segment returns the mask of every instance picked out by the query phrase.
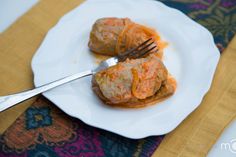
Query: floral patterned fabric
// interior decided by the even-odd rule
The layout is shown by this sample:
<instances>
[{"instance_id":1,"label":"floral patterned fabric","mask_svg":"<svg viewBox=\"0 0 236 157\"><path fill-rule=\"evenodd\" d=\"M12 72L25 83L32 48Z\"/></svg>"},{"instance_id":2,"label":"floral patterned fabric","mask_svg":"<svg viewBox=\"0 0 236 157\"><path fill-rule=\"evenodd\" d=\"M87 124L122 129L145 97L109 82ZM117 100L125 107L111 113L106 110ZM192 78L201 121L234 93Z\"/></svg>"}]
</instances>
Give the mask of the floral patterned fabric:
<instances>
[{"instance_id":1,"label":"floral patterned fabric","mask_svg":"<svg viewBox=\"0 0 236 157\"><path fill-rule=\"evenodd\" d=\"M4 134L0 136L0 157L58 157L110 157L127 157L131 156L138 157L150 157L165 136L155 136L137 140L130 139L99 129L87 125L77 119L70 117L64 113L47 100L40 95L40 98L17 119L12 126L8 128ZM181 10L191 18L204 26L210 30L214 36L215 42L221 51L231 39L236 31L236 0L160 0L167 5Z\"/></svg>"},{"instance_id":2,"label":"floral patterned fabric","mask_svg":"<svg viewBox=\"0 0 236 157\"><path fill-rule=\"evenodd\" d=\"M222 53L223 48L227 46L228 43L236 32L236 0L159 0L162 2L171 7L176 8L180 10L186 14L191 18L205 27L213 34L216 43L218 47L221 51Z\"/></svg>"},{"instance_id":3,"label":"floral patterned fabric","mask_svg":"<svg viewBox=\"0 0 236 157\"><path fill-rule=\"evenodd\" d=\"M112 156L116 157L133 156L150 156L162 139L162 136L145 138L141 140L133 140L122 137L121 136L88 126L79 120L68 116L46 99L41 96L31 107L27 109L25 113L18 118L15 122L0 138L0 157L10 156L11 157L23 157L27 156L34 157L55 157L53 156L69 157L73 156L78 157L97 157Z\"/></svg>"}]
</instances>

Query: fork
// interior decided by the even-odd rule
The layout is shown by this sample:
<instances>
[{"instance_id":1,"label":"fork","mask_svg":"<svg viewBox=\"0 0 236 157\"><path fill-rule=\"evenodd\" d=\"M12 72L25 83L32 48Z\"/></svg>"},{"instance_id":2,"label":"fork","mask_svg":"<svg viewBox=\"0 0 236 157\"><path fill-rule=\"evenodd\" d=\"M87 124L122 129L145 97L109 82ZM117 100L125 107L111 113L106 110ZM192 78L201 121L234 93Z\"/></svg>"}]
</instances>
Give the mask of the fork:
<instances>
[{"instance_id":1,"label":"fork","mask_svg":"<svg viewBox=\"0 0 236 157\"><path fill-rule=\"evenodd\" d=\"M43 85L30 90L29 90L14 94L0 97L0 112L5 110L21 102L39 94L66 83L70 82L77 79L92 75L96 73L101 70L105 69L111 66L115 65L119 62L125 61L128 58L133 58L131 59L140 58L144 56L149 52L156 49L157 47L154 41L150 38L136 47L114 57L112 57L108 59L101 62L98 67L92 70L89 70L71 75L52 82Z\"/></svg>"}]
</instances>

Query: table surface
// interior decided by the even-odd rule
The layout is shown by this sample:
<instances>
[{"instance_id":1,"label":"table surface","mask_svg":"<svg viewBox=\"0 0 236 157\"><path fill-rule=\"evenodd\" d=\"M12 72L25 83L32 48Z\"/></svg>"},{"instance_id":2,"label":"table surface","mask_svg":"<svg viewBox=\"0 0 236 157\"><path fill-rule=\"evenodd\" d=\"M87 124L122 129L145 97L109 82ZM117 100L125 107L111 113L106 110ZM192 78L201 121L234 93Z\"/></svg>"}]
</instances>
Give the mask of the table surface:
<instances>
[{"instance_id":1,"label":"table surface","mask_svg":"<svg viewBox=\"0 0 236 157\"><path fill-rule=\"evenodd\" d=\"M8 28L11 24L26 12L34 5L39 1L37 0L28 0L23 3L19 0L1 0L0 3L0 22L1 20L0 27L0 32L2 32ZM212 148L208 155L208 157L219 157L223 156L232 157L236 155L236 131L235 133L236 127L236 119L222 134L221 136L216 143ZM230 146L227 148L231 148L231 152L229 149L226 149L226 145Z\"/></svg>"}]
</instances>

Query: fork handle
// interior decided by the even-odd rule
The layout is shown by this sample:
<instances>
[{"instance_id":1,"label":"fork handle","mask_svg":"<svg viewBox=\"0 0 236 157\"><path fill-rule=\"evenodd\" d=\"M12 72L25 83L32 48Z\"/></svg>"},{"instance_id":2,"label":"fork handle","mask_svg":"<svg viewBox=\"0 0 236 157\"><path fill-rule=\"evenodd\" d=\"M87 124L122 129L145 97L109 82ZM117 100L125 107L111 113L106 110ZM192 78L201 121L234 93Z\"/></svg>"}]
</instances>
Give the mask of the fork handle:
<instances>
[{"instance_id":1,"label":"fork handle","mask_svg":"<svg viewBox=\"0 0 236 157\"><path fill-rule=\"evenodd\" d=\"M44 92L61 85L72 81L83 77L88 76L93 74L93 72L92 70L88 70L83 72L68 76L63 78L49 83L35 88L30 90L14 94L0 97L0 112L5 110L17 104L34 96Z\"/></svg>"}]
</instances>

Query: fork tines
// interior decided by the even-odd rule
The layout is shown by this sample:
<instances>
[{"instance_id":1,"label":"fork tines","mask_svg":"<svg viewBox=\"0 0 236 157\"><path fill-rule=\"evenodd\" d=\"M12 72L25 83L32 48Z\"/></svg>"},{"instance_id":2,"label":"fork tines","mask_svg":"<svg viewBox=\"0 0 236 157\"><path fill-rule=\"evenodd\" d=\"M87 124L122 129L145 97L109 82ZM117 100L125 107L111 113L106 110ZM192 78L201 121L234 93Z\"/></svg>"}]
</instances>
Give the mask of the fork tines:
<instances>
[{"instance_id":1,"label":"fork tines","mask_svg":"<svg viewBox=\"0 0 236 157\"><path fill-rule=\"evenodd\" d=\"M155 49L157 48L157 46L155 42L154 42L152 38L151 38L147 40L142 43L136 47L129 50L119 55L118 56L119 61L123 61L128 58L133 58L131 59L139 58L144 56L149 52L150 52Z\"/></svg>"}]
</instances>

